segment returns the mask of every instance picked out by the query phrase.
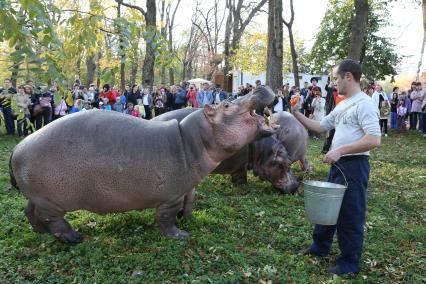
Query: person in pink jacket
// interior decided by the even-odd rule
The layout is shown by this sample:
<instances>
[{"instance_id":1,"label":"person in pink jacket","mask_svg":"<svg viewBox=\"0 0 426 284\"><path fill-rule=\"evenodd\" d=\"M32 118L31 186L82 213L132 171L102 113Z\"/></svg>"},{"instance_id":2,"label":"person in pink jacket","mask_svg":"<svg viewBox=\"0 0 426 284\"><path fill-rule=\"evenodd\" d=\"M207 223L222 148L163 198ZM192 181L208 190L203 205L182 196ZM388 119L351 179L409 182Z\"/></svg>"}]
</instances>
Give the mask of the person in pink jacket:
<instances>
[{"instance_id":1,"label":"person in pink jacket","mask_svg":"<svg viewBox=\"0 0 426 284\"><path fill-rule=\"evenodd\" d=\"M196 98L197 94L197 93L196 89L194 85L191 85L188 91L186 96L188 101L191 105L194 108L198 108L198 103Z\"/></svg>"}]
</instances>

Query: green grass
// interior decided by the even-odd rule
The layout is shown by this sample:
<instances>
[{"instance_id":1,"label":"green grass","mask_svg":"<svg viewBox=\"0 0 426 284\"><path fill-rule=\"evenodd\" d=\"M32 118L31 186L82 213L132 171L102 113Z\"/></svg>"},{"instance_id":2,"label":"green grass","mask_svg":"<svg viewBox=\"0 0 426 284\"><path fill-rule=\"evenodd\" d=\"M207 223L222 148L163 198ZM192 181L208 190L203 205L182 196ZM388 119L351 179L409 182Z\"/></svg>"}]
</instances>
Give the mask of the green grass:
<instances>
[{"instance_id":1,"label":"green grass","mask_svg":"<svg viewBox=\"0 0 426 284\"><path fill-rule=\"evenodd\" d=\"M34 233L22 212L27 202L20 192L9 187L8 161L11 150L19 139L0 135L0 283L188 283L263 283L270 280L274 283L338 283L343 282L366 283L421 283L426 281L425 250L426 226L426 141L416 132L402 138L392 132L390 137L383 139L382 147L372 153L365 242L362 264L362 271L357 277L349 279L331 276L325 272L339 252L335 243L331 257L320 259L299 255L297 251L310 245L313 226L304 219L303 195L282 195L268 184L259 181L250 174L248 186L237 188L232 186L228 178L216 175L206 177L199 186L194 215L190 220L177 222L179 227L192 233L188 241L174 241L162 237L154 220L154 210L119 214L99 215L81 211L67 214L67 220L86 237L83 243L76 245L62 244L49 235ZM322 163L320 152L322 141L310 141L309 158L317 179L325 178L328 167ZM296 174L301 178L302 174L295 165Z\"/></svg>"}]
</instances>

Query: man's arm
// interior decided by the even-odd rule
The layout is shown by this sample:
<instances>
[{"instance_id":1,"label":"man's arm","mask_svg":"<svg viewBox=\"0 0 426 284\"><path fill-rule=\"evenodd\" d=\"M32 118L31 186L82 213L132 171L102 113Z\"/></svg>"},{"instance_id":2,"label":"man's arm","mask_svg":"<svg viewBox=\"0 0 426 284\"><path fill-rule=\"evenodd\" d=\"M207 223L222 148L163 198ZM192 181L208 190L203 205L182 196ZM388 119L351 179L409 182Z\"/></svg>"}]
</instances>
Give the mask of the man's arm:
<instances>
[{"instance_id":1,"label":"man's arm","mask_svg":"<svg viewBox=\"0 0 426 284\"><path fill-rule=\"evenodd\" d=\"M342 155L358 153L365 152L373 149L380 146L381 140L381 136L369 135L365 135L364 137L357 141L337 148L333 150L328 152L324 157L324 162L326 163L333 164L339 160Z\"/></svg>"},{"instance_id":2,"label":"man's arm","mask_svg":"<svg viewBox=\"0 0 426 284\"><path fill-rule=\"evenodd\" d=\"M307 117L298 111L298 104L295 104L297 105L291 107L291 111L292 113L298 121L302 123L306 128L317 133L323 133L327 131L327 130L321 127L319 121L316 121L312 119L307 118Z\"/></svg>"}]
</instances>

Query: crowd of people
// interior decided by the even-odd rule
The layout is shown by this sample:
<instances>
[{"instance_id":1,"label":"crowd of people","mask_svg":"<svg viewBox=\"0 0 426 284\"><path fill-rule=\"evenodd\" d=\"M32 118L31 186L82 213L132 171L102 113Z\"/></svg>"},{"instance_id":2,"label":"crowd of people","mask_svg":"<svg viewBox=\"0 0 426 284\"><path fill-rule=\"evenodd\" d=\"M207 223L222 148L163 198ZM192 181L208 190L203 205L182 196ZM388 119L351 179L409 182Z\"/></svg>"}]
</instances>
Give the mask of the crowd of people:
<instances>
[{"instance_id":1,"label":"crowd of people","mask_svg":"<svg viewBox=\"0 0 426 284\"><path fill-rule=\"evenodd\" d=\"M252 92L257 87L261 85L261 81L257 80L254 85L239 86L235 96L230 95L222 89L220 85L211 85L205 82L199 89L193 84L183 83L169 87L159 87L145 88L141 85L126 85L123 93L116 88L104 83L100 91L94 84L83 86L77 77L71 90L64 91L55 80L50 88L47 84L41 84L36 87L31 79L16 89L10 79L5 79L3 87L0 91L0 120L6 129L7 134L14 135L16 128L18 136L25 136L34 131L63 116L91 109L103 109L107 111L116 111L144 119L148 119L166 112L186 107L202 108L204 104L217 104L226 99L243 96ZM391 94L386 94L380 84L370 83L362 90L371 97L380 110L380 126L384 136L388 136L388 128L397 129L401 133L405 133L409 130L420 130L426 138L426 87L419 82L412 82L410 90L401 90L396 86ZM277 89L274 103L271 107L273 112L290 111L292 99L296 98L301 102L299 111L309 118L319 121L333 110L344 98L338 94L335 83L331 81L327 82L324 93L318 83L318 79L314 76L309 82L304 82L303 87L291 86L287 83ZM329 148L333 136L332 132L327 136L324 152ZM316 133L310 133L314 139L320 139L320 135Z\"/></svg>"},{"instance_id":2,"label":"crowd of people","mask_svg":"<svg viewBox=\"0 0 426 284\"><path fill-rule=\"evenodd\" d=\"M3 87L0 91L0 125L4 124L8 135L14 135L17 129L18 136L24 137L54 120L80 111L85 111L93 109L100 109L119 112L148 120L165 112L187 107L201 108L205 104L217 104L228 98L228 94L218 85L204 83L199 90L195 85L183 83L169 87L159 87L145 88L141 85L125 85L125 91L121 92L116 88L104 83L100 91L94 84L87 86L82 85L79 79L75 80L72 89L65 90L55 81L50 87L46 84L35 85L30 79L26 83L15 88L10 79L5 79Z\"/></svg>"}]
</instances>

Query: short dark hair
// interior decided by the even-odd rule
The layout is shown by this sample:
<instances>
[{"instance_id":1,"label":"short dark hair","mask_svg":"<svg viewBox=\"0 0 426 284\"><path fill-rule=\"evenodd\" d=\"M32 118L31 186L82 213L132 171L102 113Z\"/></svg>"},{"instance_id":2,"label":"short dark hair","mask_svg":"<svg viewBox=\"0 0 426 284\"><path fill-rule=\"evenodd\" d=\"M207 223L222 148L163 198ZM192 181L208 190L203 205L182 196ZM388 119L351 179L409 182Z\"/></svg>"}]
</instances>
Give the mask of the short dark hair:
<instances>
[{"instance_id":1,"label":"short dark hair","mask_svg":"<svg viewBox=\"0 0 426 284\"><path fill-rule=\"evenodd\" d=\"M394 92L398 89L400 88L398 87L394 87L393 89L393 93Z\"/></svg>"},{"instance_id":2,"label":"short dark hair","mask_svg":"<svg viewBox=\"0 0 426 284\"><path fill-rule=\"evenodd\" d=\"M318 83L318 79L316 77L312 77L310 80L311 84L314 80Z\"/></svg>"},{"instance_id":3,"label":"short dark hair","mask_svg":"<svg viewBox=\"0 0 426 284\"><path fill-rule=\"evenodd\" d=\"M13 81L9 78L5 78L4 81L8 81L11 82Z\"/></svg>"},{"instance_id":4,"label":"short dark hair","mask_svg":"<svg viewBox=\"0 0 426 284\"><path fill-rule=\"evenodd\" d=\"M356 82L360 82L361 77L362 73L361 65L356 61L352 59L346 59L336 66L338 66L337 72L339 76L343 78L345 74L349 72L353 75L354 79Z\"/></svg>"},{"instance_id":5,"label":"short dark hair","mask_svg":"<svg viewBox=\"0 0 426 284\"><path fill-rule=\"evenodd\" d=\"M416 82L416 86L421 86L421 82Z\"/></svg>"}]
</instances>

